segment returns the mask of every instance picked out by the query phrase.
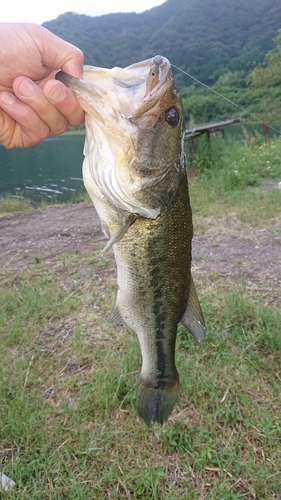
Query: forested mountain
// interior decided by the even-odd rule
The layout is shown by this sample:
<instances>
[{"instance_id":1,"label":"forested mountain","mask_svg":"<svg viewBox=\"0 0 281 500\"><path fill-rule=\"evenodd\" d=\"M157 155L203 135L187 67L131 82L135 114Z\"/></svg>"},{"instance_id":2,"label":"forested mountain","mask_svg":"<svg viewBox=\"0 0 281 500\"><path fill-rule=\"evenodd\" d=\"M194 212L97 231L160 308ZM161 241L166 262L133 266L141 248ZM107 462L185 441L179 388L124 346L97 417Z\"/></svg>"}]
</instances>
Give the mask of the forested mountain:
<instances>
[{"instance_id":1,"label":"forested mountain","mask_svg":"<svg viewBox=\"0 0 281 500\"><path fill-rule=\"evenodd\" d=\"M151 57L159 53L169 58L171 62L206 83L213 84L219 76L229 71L240 70L249 71L262 62L266 53L274 47L273 40L281 26L281 0L167 0L163 4L142 13L118 13L94 17L68 12L51 21L45 22L44 26L54 33L81 48L85 55L85 63L105 67L119 66L123 67L143 59ZM183 86L192 83L188 77L177 75L178 85Z\"/></svg>"}]
</instances>

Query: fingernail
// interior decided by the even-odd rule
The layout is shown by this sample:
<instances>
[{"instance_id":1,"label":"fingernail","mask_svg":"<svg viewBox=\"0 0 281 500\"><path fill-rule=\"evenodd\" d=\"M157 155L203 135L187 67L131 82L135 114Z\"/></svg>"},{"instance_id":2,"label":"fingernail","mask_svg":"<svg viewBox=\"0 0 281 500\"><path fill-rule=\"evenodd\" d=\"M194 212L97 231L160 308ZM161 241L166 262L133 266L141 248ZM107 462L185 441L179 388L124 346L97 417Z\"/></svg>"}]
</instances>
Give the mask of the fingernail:
<instances>
[{"instance_id":1,"label":"fingernail","mask_svg":"<svg viewBox=\"0 0 281 500\"><path fill-rule=\"evenodd\" d=\"M2 103L7 105L11 105L15 103L15 97L12 93L8 92L3 92L2 94L1 92L0 98Z\"/></svg>"},{"instance_id":2,"label":"fingernail","mask_svg":"<svg viewBox=\"0 0 281 500\"><path fill-rule=\"evenodd\" d=\"M48 96L48 99L53 103L55 103L62 100L65 96L65 92L63 88L59 85L57 85L51 90Z\"/></svg>"},{"instance_id":3,"label":"fingernail","mask_svg":"<svg viewBox=\"0 0 281 500\"><path fill-rule=\"evenodd\" d=\"M28 98L33 96L34 92L34 87L32 83L28 80L23 80L19 87L19 92L23 97L27 97Z\"/></svg>"}]
</instances>

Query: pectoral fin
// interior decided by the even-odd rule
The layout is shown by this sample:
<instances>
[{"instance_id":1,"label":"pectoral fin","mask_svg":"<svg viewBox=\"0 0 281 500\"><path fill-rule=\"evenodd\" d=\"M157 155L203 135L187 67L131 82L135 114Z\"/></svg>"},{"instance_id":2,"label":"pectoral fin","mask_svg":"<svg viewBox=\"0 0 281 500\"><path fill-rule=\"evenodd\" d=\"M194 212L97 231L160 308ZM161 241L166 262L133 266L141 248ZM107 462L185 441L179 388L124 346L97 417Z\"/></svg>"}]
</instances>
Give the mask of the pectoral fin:
<instances>
[{"instance_id":1,"label":"pectoral fin","mask_svg":"<svg viewBox=\"0 0 281 500\"><path fill-rule=\"evenodd\" d=\"M129 227L134 223L138 216L136 214L132 214L130 215L129 215L124 224L119 226L117 230L111 235L109 240L102 252L102 255L105 255L109 249L113 246L113 244L121 240L126 233Z\"/></svg>"},{"instance_id":2,"label":"pectoral fin","mask_svg":"<svg viewBox=\"0 0 281 500\"><path fill-rule=\"evenodd\" d=\"M187 307L185 312L181 320L181 324L190 332L196 341L200 343L204 341L206 335L206 331L205 324L200 304L197 295L193 280L191 275L191 281L190 292Z\"/></svg>"},{"instance_id":3,"label":"pectoral fin","mask_svg":"<svg viewBox=\"0 0 281 500\"><path fill-rule=\"evenodd\" d=\"M109 319L111 323L114 323L121 326L124 326L124 321L117 306L115 306L111 314Z\"/></svg>"}]
</instances>

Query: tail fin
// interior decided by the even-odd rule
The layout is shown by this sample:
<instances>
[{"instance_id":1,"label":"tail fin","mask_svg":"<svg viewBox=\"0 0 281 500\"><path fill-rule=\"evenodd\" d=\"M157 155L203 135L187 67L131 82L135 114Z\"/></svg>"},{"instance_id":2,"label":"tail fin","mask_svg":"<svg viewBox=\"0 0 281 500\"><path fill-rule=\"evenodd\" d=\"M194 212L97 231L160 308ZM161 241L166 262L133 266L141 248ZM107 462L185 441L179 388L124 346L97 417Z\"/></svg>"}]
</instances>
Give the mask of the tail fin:
<instances>
[{"instance_id":1,"label":"tail fin","mask_svg":"<svg viewBox=\"0 0 281 500\"><path fill-rule=\"evenodd\" d=\"M178 392L179 382L178 378L166 385L158 388L155 388L147 384L140 376L137 392L137 401L136 406L139 417L142 418L147 425L151 425L155 422L162 424L168 419L178 399Z\"/></svg>"}]
</instances>

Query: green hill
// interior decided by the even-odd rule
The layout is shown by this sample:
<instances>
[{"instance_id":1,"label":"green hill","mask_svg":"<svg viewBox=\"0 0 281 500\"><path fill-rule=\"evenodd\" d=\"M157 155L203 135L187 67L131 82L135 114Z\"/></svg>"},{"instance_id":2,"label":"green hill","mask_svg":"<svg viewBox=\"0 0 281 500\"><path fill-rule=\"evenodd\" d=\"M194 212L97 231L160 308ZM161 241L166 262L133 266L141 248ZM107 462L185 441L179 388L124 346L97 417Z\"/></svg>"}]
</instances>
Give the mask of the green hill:
<instances>
[{"instance_id":1,"label":"green hill","mask_svg":"<svg viewBox=\"0 0 281 500\"><path fill-rule=\"evenodd\" d=\"M151 57L159 53L169 58L171 62L206 83L213 84L220 76L228 71L241 70L249 71L262 62L266 53L274 47L273 40L281 26L281 0L168 0L161 5L139 14L133 13L119 13L93 17L69 12L43 24L49 30L81 48L85 55L85 63L97 66L112 67L117 65L123 67L139 60ZM178 83L186 85L191 83L189 78L181 76Z\"/></svg>"}]
</instances>

